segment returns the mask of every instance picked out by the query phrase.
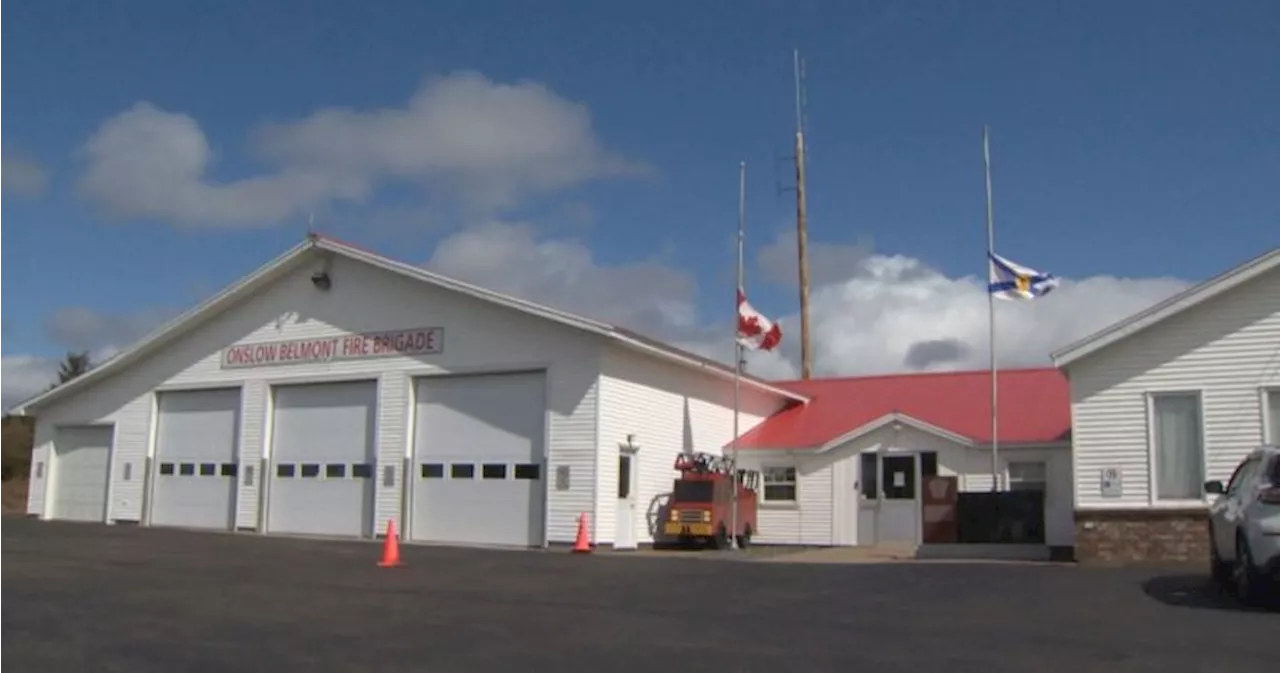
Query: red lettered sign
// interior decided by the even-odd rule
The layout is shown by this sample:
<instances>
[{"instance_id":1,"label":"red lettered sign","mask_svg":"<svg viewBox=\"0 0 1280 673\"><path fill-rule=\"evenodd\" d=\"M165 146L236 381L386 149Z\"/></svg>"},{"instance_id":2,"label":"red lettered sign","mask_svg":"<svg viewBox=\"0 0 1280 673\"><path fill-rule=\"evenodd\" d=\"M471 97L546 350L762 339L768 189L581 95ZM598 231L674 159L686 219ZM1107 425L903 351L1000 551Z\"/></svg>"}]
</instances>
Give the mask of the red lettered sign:
<instances>
[{"instance_id":1,"label":"red lettered sign","mask_svg":"<svg viewBox=\"0 0 1280 673\"><path fill-rule=\"evenodd\" d=\"M416 356L442 353L443 341L443 328L427 327L391 331L351 334L344 336L232 345L222 351L221 365L224 369L349 360L395 356Z\"/></svg>"}]
</instances>

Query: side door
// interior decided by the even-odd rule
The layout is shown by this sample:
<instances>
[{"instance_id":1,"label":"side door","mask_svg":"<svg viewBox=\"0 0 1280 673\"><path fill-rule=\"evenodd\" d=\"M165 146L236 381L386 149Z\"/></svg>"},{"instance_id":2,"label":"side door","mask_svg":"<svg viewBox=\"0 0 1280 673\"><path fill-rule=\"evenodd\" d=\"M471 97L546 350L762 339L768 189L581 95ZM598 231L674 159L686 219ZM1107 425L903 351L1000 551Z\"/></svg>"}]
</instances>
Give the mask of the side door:
<instances>
[{"instance_id":1,"label":"side door","mask_svg":"<svg viewBox=\"0 0 1280 673\"><path fill-rule=\"evenodd\" d=\"M1212 520L1213 541L1222 560L1234 560L1235 548L1235 537L1244 513L1243 501L1242 497L1258 465L1258 457L1250 456L1237 467L1225 489L1225 493L1210 505L1209 513Z\"/></svg>"}]
</instances>

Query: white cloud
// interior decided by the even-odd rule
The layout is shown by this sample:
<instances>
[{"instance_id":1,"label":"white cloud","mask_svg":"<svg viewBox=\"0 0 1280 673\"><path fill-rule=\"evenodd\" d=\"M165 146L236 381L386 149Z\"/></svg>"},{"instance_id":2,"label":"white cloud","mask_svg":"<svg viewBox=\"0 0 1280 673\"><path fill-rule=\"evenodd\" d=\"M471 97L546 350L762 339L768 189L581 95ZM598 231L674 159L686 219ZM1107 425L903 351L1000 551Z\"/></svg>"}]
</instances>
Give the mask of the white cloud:
<instances>
[{"instance_id":1,"label":"white cloud","mask_svg":"<svg viewBox=\"0 0 1280 673\"><path fill-rule=\"evenodd\" d=\"M56 311L46 319L43 326L46 336L51 343L70 352L88 352L91 365L95 366L114 356L122 348L131 344L173 315L169 309L150 309L124 314L105 313L82 307L70 307ZM57 373L64 356L49 357L26 354L3 355L2 389L3 409L7 408L45 390L57 380Z\"/></svg>"},{"instance_id":2,"label":"white cloud","mask_svg":"<svg viewBox=\"0 0 1280 673\"><path fill-rule=\"evenodd\" d=\"M35 162L27 158L14 155L5 154L0 161L0 182L4 192L27 197L34 197L42 195L47 188L49 175L47 170Z\"/></svg>"},{"instance_id":3,"label":"white cloud","mask_svg":"<svg viewBox=\"0 0 1280 673\"><path fill-rule=\"evenodd\" d=\"M6 411L13 405L23 401L44 390L55 380L58 369L58 359L27 355L4 355L2 359L2 369L0 373L2 405Z\"/></svg>"},{"instance_id":4,"label":"white cloud","mask_svg":"<svg viewBox=\"0 0 1280 673\"><path fill-rule=\"evenodd\" d=\"M46 334L51 341L61 347L73 351L93 351L127 345L139 339L172 316L174 312L168 309L150 309L124 314L110 314L83 307L68 307L56 311L46 319L44 326Z\"/></svg>"},{"instance_id":5,"label":"white cloud","mask_svg":"<svg viewBox=\"0 0 1280 673\"><path fill-rule=\"evenodd\" d=\"M266 173L227 182L216 182L207 176L216 158L196 119L142 102L104 122L81 148L86 167L79 183L80 193L114 216L156 218L188 226L254 227L271 225L334 201L364 202L383 180L403 180L471 207L492 208L511 206L527 195L567 188L593 179L640 173L644 168L605 151L597 140L586 107L562 98L543 85L534 82L496 83L472 72L427 79L404 107L369 110L323 109L295 122L264 125L251 135L254 153L273 167Z\"/></svg>"},{"instance_id":6,"label":"white cloud","mask_svg":"<svg viewBox=\"0 0 1280 673\"><path fill-rule=\"evenodd\" d=\"M815 374L856 374L984 368L988 366L989 330L986 284L976 277L950 278L913 259L902 256L872 255L848 278L816 288L811 295L811 319ZM1104 276L1067 281L1052 293L1032 303L995 302L998 360L1002 367L1048 365L1050 352L1138 311L1187 287L1184 281L1168 278L1126 279ZM798 316L787 316L782 323L792 336L799 338ZM792 338L790 352L798 353L798 340Z\"/></svg>"},{"instance_id":7,"label":"white cloud","mask_svg":"<svg viewBox=\"0 0 1280 673\"><path fill-rule=\"evenodd\" d=\"M147 102L142 102L104 122L81 149L87 165L78 185L80 192L112 216L154 218L188 226L252 227L270 225L332 199L358 200L367 196L371 187L366 177L285 167L276 173L219 183L208 180L205 174L214 161L208 141L195 119L186 115L164 111Z\"/></svg>"},{"instance_id":8,"label":"white cloud","mask_svg":"<svg viewBox=\"0 0 1280 673\"><path fill-rule=\"evenodd\" d=\"M988 313L984 283L976 276L950 278L915 258L872 253L868 245L811 244L815 281L811 294L811 320L815 376L986 368L988 360ZM618 324L723 362L732 362L733 347L724 326L712 323L696 309L694 278L655 259L616 267L600 265L586 246L573 239L537 239L527 226L493 224L459 233L441 242L428 265L436 270L498 290ZM1125 279L1103 276L1065 280L1056 291L1034 303L997 302L998 356L1002 366L1045 366L1050 352L1186 288L1187 282L1170 278ZM769 378L793 378L799 375L799 315L779 316L785 335L781 352L748 354L748 371ZM796 264L787 258L795 244L784 234L756 256L759 275L786 283Z\"/></svg>"},{"instance_id":9,"label":"white cloud","mask_svg":"<svg viewBox=\"0 0 1280 673\"><path fill-rule=\"evenodd\" d=\"M0 377L0 404L6 412L14 405L22 402L48 389L58 378L58 372L63 358L46 356L20 355L3 355ZM90 362L96 365L115 355L119 350L113 346L107 346L90 351Z\"/></svg>"},{"instance_id":10,"label":"white cloud","mask_svg":"<svg viewBox=\"0 0 1280 673\"><path fill-rule=\"evenodd\" d=\"M532 227L522 224L493 222L461 231L440 242L425 266L446 275L600 320L638 328L660 338L669 338L680 331L696 327L695 280L687 273L669 268L658 260L645 260L617 266L602 266L595 261L592 250L575 239L538 239Z\"/></svg>"},{"instance_id":11,"label":"white cloud","mask_svg":"<svg viewBox=\"0 0 1280 673\"><path fill-rule=\"evenodd\" d=\"M507 206L525 193L552 191L598 178L641 172L644 167L606 152L596 139L587 107L562 98L542 84L527 81L514 84L495 83L476 73L465 72L426 80L405 107L363 111L333 108L322 110L298 122L261 128L256 136L262 154L282 164L323 171L338 170L349 174L432 180L440 189L460 192L476 205Z\"/></svg>"}]
</instances>

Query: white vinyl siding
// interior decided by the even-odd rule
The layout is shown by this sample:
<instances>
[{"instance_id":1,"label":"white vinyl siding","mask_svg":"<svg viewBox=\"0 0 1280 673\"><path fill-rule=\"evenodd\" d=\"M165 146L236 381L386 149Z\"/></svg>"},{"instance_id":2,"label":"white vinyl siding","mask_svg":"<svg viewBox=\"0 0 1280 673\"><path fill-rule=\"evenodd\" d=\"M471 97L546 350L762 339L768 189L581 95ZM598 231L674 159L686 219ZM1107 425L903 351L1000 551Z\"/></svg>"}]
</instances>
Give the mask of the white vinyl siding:
<instances>
[{"instance_id":1,"label":"white vinyl siding","mask_svg":"<svg viewBox=\"0 0 1280 673\"><path fill-rule=\"evenodd\" d=\"M33 462L47 462L52 449L54 425L109 423L115 424L114 473L109 519L138 522L143 508L144 466L152 446L154 390L239 384L244 390L241 424L243 466L255 468L251 486L241 473L236 524L243 528L258 528L263 485L262 461L272 429L268 410L271 385L378 378L377 533L401 510L402 466L409 443L405 433L410 426L409 377L428 374L497 372L514 369L547 369L549 477L561 466L571 470L571 488L548 493L547 533L551 542L573 542L579 514L592 511L595 481L597 385L601 340L590 334L426 284L339 256L330 262L331 288L321 293L309 279L320 263L317 257L304 258L269 285L168 343L155 353L47 407L33 410L37 423ZM221 369L221 349L229 344L340 337L346 334L426 326L444 327L443 353L424 356L401 356L230 369ZM46 514L44 480L34 481L28 512ZM382 467L393 466L396 484L384 488ZM133 477L128 483L121 478L127 464Z\"/></svg>"},{"instance_id":2,"label":"white vinyl siding","mask_svg":"<svg viewBox=\"0 0 1280 673\"><path fill-rule=\"evenodd\" d=\"M678 453L704 452L723 455L722 447L731 441L733 426L732 381L715 377L654 360L615 346L605 349L600 378L597 492L598 504L591 519L593 541L612 544L616 529L618 452L631 434L638 449L634 463L637 507L636 538L640 544L651 542L678 473L673 468ZM743 386L739 430L744 433L784 405L783 401Z\"/></svg>"},{"instance_id":3,"label":"white vinyl siding","mask_svg":"<svg viewBox=\"0 0 1280 673\"><path fill-rule=\"evenodd\" d=\"M761 492L757 510L758 529L753 536L753 543L789 545L815 545L824 546L833 544L833 483L835 466L827 456L802 456L791 460L795 465L795 500L788 502L766 502ZM762 465L772 467L791 467L781 465L777 459L744 452L739 464L748 469L761 469Z\"/></svg>"},{"instance_id":4,"label":"white vinyl siding","mask_svg":"<svg viewBox=\"0 0 1280 673\"><path fill-rule=\"evenodd\" d=\"M408 409L410 383L409 376L402 372L393 371L382 374L378 380L377 424L376 445L376 468L374 518L373 531L375 535L386 535L390 521L395 520L398 535L405 536L405 523L402 517L404 491L408 420L412 412ZM384 478L390 469L392 480L389 484Z\"/></svg>"},{"instance_id":5,"label":"white vinyl siding","mask_svg":"<svg viewBox=\"0 0 1280 673\"><path fill-rule=\"evenodd\" d=\"M251 530L260 530L260 517L263 473L263 462L269 390L267 384L260 380L249 380L242 387L241 423L239 428L240 466L238 484L236 528Z\"/></svg>"},{"instance_id":6,"label":"white vinyl siding","mask_svg":"<svg viewBox=\"0 0 1280 673\"><path fill-rule=\"evenodd\" d=\"M933 452L937 457L937 475L957 477L961 491L986 491L990 489L990 455L986 448L972 448L908 426L896 433L887 426L826 452L783 457L773 452L743 451L741 466L752 469L796 465L796 502L784 503L761 501L758 511L759 530L753 541L763 544L805 545L853 545L866 543L872 534L868 530L859 538L859 494L869 486L863 480L860 467L862 455ZM1070 445L1031 447L1012 445L1001 448L1000 468L1010 482L1042 481L1045 494L1046 543L1057 547L1074 545L1074 528Z\"/></svg>"},{"instance_id":7,"label":"white vinyl siding","mask_svg":"<svg viewBox=\"0 0 1280 673\"><path fill-rule=\"evenodd\" d=\"M1275 356L1280 337L1280 268L1259 276L1227 292L1139 332L1067 366L1071 389L1076 507L1101 509L1164 506L1156 485L1154 421L1150 396L1167 392L1198 391L1200 398L1204 480L1225 479L1264 434L1264 397L1258 391L1280 385L1280 363ZM1101 475L1106 468L1119 472L1121 488L1116 492L1102 494ZM1194 500L1167 501L1172 506L1204 503L1201 495Z\"/></svg>"}]
</instances>

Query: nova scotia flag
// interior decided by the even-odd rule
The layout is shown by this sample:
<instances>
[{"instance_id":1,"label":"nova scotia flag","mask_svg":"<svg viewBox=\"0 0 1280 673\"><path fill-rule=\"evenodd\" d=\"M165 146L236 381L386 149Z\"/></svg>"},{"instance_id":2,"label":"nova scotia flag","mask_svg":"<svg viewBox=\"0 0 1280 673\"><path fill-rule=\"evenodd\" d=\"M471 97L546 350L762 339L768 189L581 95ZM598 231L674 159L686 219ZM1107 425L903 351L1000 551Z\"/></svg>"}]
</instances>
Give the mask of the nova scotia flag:
<instances>
[{"instance_id":1,"label":"nova scotia flag","mask_svg":"<svg viewBox=\"0 0 1280 673\"><path fill-rule=\"evenodd\" d=\"M1050 292L1058 286L1058 279L1050 273L1042 273L1033 269L1019 265L990 251L989 256L989 292L997 298L1009 300L1033 300Z\"/></svg>"}]
</instances>

